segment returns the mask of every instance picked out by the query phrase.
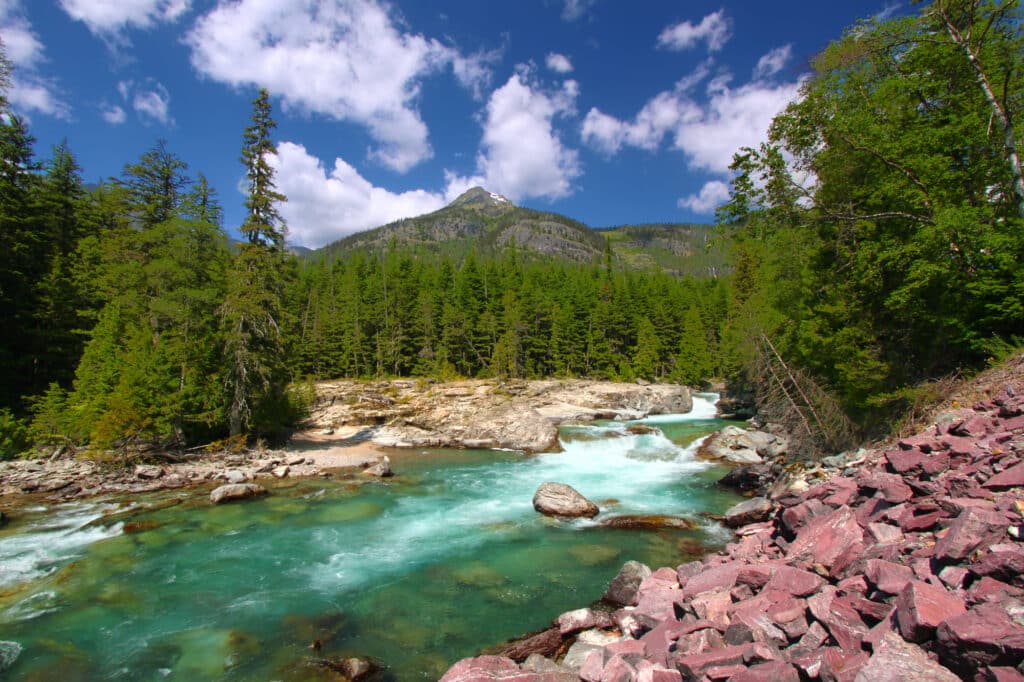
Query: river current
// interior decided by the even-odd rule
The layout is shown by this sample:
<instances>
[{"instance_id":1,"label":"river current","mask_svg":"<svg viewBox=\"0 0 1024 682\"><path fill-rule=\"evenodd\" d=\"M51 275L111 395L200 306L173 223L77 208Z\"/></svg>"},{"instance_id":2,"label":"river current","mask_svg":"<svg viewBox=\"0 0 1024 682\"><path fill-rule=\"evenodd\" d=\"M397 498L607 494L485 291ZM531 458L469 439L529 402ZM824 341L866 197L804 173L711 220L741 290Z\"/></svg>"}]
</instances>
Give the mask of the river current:
<instances>
[{"instance_id":1,"label":"river current","mask_svg":"<svg viewBox=\"0 0 1024 682\"><path fill-rule=\"evenodd\" d=\"M699 512L721 513L738 499L713 484L725 471L692 456L702 437L725 424L714 419L714 394L701 394L691 413L641 419L661 432L637 435L625 431L628 423L604 422L561 428L563 452L531 456L505 451L428 450L391 453L396 479L366 482L342 478L293 480L274 484L267 498L212 507L203 490L172 491L126 501L105 499L22 510L0 533L0 678L19 680L335 680L312 662L311 642L322 641L322 656L368 655L386 666L381 680L434 680L455 660L528 631L543 628L559 613L594 602L627 559L671 567L724 544L729 534ZM534 491L545 480L571 484L603 509L596 520L558 521L539 516L530 505ZM598 521L609 514L671 514L694 519L697 529L644 531L603 528Z\"/></svg>"}]
</instances>

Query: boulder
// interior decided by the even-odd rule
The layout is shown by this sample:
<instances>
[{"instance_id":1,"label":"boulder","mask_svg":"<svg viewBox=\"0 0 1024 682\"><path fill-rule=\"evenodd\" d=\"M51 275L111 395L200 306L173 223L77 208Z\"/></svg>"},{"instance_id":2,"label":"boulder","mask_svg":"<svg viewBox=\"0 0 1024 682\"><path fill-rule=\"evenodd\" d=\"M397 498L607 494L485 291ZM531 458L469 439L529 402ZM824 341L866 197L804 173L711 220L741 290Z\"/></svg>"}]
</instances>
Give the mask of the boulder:
<instances>
[{"instance_id":1,"label":"boulder","mask_svg":"<svg viewBox=\"0 0 1024 682\"><path fill-rule=\"evenodd\" d=\"M390 460L388 456L384 455L378 459L375 463L364 469L362 473L366 475L381 478L390 477L394 475L390 465Z\"/></svg>"},{"instance_id":2,"label":"boulder","mask_svg":"<svg viewBox=\"0 0 1024 682\"><path fill-rule=\"evenodd\" d=\"M290 474L290 468L287 464L273 468L271 472L272 475L277 478L285 478Z\"/></svg>"},{"instance_id":3,"label":"boulder","mask_svg":"<svg viewBox=\"0 0 1024 682\"><path fill-rule=\"evenodd\" d=\"M244 472L236 469L225 471L222 475L220 476L230 484L241 484L251 480L251 476Z\"/></svg>"},{"instance_id":4,"label":"boulder","mask_svg":"<svg viewBox=\"0 0 1024 682\"><path fill-rule=\"evenodd\" d=\"M948 619L965 613L966 609L961 598L941 587L918 581L910 581L901 590L895 602L897 620L901 634L909 641L923 642L931 638L939 625Z\"/></svg>"},{"instance_id":5,"label":"boulder","mask_svg":"<svg viewBox=\"0 0 1024 682\"><path fill-rule=\"evenodd\" d=\"M592 518L599 513L598 507L592 502L570 486L563 483L547 482L540 485L534 495L532 502L535 510L547 516L566 517L585 517Z\"/></svg>"},{"instance_id":6,"label":"boulder","mask_svg":"<svg viewBox=\"0 0 1024 682\"><path fill-rule=\"evenodd\" d=\"M729 509L724 516L724 524L732 528L736 528L749 524L767 520L773 511L773 504L764 497L755 497L738 504Z\"/></svg>"},{"instance_id":7,"label":"boulder","mask_svg":"<svg viewBox=\"0 0 1024 682\"><path fill-rule=\"evenodd\" d=\"M868 662L856 675L855 682L910 682L927 680L937 682L957 682L960 678L951 671L930 659L924 650L912 644L906 642L899 636L893 633L887 633L874 649L874 653Z\"/></svg>"},{"instance_id":8,"label":"boulder","mask_svg":"<svg viewBox=\"0 0 1024 682\"><path fill-rule=\"evenodd\" d=\"M267 494L267 490L260 485L248 483L238 483L236 484L226 484L214 489L210 494L211 503L216 504L224 502L246 499L262 495Z\"/></svg>"},{"instance_id":9,"label":"boulder","mask_svg":"<svg viewBox=\"0 0 1024 682\"><path fill-rule=\"evenodd\" d=\"M609 585L604 595L605 600L617 605L626 606L636 605L638 601L638 590L643 580L652 574L651 569L644 564L634 561L627 561Z\"/></svg>"},{"instance_id":10,"label":"boulder","mask_svg":"<svg viewBox=\"0 0 1024 682\"><path fill-rule=\"evenodd\" d=\"M750 431L734 426L728 426L707 438L698 450L698 455L706 458L723 460L736 464L756 464L762 462L762 457L773 457L784 452L787 446L784 440L778 436L760 431Z\"/></svg>"},{"instance_id":11,"label":"boulder","mask_svg":"<svg viewBox=\"0 0 1024 682\"><path fill-rule=\"evenodd\" d=\"M765 490L774 479L774 473L770 464L766 463L741 465L733 469L717 482L719 486L743 491Z\"/></svg>"},{"instance_id":12,"label":"boulder","mask_svg":"<svg viewBox=\"0 0 1024 682\"><path fill-rule=\"evenodd\" d=\"M1024 658L1024 627L1014 621L1002 606L995 604L982 604L958 616L948 619L938 626L936 633L937 646L940 662L965 678L973 677L974 673L985 666L1017 666Z\"/></svg>"}]
</instances>

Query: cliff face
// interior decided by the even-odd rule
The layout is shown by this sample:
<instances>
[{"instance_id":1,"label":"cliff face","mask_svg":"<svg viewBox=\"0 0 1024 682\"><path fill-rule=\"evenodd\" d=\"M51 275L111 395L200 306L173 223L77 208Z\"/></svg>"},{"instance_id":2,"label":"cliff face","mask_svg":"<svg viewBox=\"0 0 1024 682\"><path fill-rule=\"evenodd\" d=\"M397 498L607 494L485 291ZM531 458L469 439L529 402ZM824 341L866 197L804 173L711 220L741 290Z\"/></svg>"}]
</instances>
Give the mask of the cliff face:
<instances>
[{"instance_id":1,"label":"cliff face","mask_svg":"<svg viewBox=\"0 0 1024 682\"><path fill-rule=\"evenodd\" d=\"M507 648L506 655L466 659L452 668L443 680L731 680L741 682L756 680L1024 680L1024 374L1020 358L1006 370L973 385L916 435L858 455L858 464L802 477L800 486L779 489L765 510L768 520L739 527L736 540L722 552L698 561L654 571L625 568L638 587L603 603L611 619L564 614L552 628ZM577 631L558 627L569 620L588 623Z\"/></svg>"}]
</instances>

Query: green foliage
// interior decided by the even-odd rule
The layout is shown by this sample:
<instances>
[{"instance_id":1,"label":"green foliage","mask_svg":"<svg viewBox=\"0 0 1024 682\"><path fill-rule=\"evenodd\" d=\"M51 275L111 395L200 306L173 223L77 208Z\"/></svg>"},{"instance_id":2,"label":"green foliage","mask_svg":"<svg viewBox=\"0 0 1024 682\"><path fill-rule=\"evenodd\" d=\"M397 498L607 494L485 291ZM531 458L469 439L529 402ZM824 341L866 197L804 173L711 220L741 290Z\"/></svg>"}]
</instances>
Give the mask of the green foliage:
<instances>
[{"instance_id":1,"label":"green foliage","mask_svg":"<svg viewBox=\"0 0 1024 682\"><path fill-rule=\"evenodd\" d=\"M24 421L19 419L7 408L0 408L0 460L13 458L24 452L28 445L28 431Z\"/></svg>"}]
</instances>

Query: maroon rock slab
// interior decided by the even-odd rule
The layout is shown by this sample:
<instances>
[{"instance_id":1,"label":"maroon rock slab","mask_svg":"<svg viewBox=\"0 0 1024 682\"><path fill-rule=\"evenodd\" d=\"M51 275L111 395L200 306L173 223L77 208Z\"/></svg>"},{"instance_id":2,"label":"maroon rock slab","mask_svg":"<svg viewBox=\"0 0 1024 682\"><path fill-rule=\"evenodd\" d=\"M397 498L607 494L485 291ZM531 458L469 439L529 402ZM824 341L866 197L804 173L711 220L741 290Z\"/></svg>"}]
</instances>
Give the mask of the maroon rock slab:
<instances>
[{"instance_id":1,"label":"maroon rock slab","mask_svg":"<svg viewBox=\"0 0 1024 682\"><path fill-rule=\"evenodd\" d=\"M675 571L668 569L660 569L658 571L644 579L637 590L637 599L636 612L647 615L658 620L663 620L673 615L673 603L680 599L680 589Z\"/></svg>"},{"instance_id":2,"label":"maroon rock slab","mask_svg":"<svg viewBox=\"0 0 1024 682\"><path fill-rule=\"evenodd\" d=\"M786 537L794 537L800 529L804 527L811 519L831 513L833 508L816 499L811 499L788 508L783 512L780 518L781 524L781 529Z\"/></svg>"},{"instance_id":3,"label":"maroon rock slab","mask_svg":"<svg viewBox=\"0 0 1024 682\"><path fill-rule=\"evenodd\" d=\"M631 663L635 665L635 660L630 659L639 659L647 656L646 646L642 641L636 640L622 640L605 645L605 649L611 654L621 656Z\"/></svg>"},{"instance_id":4,"label":"maroon rock slab","mask_svg":"<svg viewBox=\"0 0 1024 682\"><path fill-rule=\"evenodd\" d=\"M808 678L815 679L853 682L857 673L868 661L868 655L862 652L844 651L836 647L824 647L811 653L793 659L792 663Z\"/></svg>"},{"instance_id":5,"label":"maroon rock slab","mask_svg":"<svg viewBox=\"0 0 1024 682\"><path fill-rule=\"evenodd\" d=\"M909 450L900 449L886 451L885 456L889 468L893 473L904 474L920 470L926 458L926 456L918 450Z\"/></svg>"},{"instance_id":6,"label":"maroon rock slab","mask_svg":"<svg viewBox=\"0 0 1024 682\"><path fill-rule=\"evenodd\" d=\"M941 587L918 581L910 581L900 592L895 601L896 613L899 629L904 638L913 642L923 642L932 637L937 627L946 620L965 613L966 609L963 599Z\"/></svg>"},{"instance_id":7,"label":"maroon rock slab","mask_svg":"<svg viewBox=\"0 0 1024 682\"><path fill-rule=\"evenodd\" d=\"M847 595L863 595L867 593L869 588L866 580L863 575L854 575L839 582L836 586L841 593Z\"/></svg>"},{"instance_id":8,"label":"maroon rock slab","mask_svg":"<svg viewBox=\"0 0 1024 682\"><path fill-rule=\"evenodd\" d=\"M744 585L757 589L762 588L771 578L777 567L773 564L754 564L740 567L737 572L735 582Z\"/></svg>"},{"instance_id":9,"label":"maroon rock slab","mask_svg":"<svg viewBox=\"0 0 1024 682\"><path fill-rule=\"evenodd\" d=\"M914 436L899 440L897 444L901 450L912 451L915 449L927 454L940 447L934 437L923 433Z\"/></svg>"},{"instance_id":10,"label":"maroon rock slab","mask_svg":"<svg viewBox=\"0 0 1024 682\"><path fill-rule=\"evenodd\" d=\"M682 675L676 670L672 669L668 669L663 666L659 667L653 666L645 666L641 663L638 667L636 682L682 682Z\"/></svg>"},{"instance_id":11,"label":"maroon rock slab","mask_svg":"<svg viewBox=\"0 0 1024 682\"><path fill-rule=\"evenodd\" d=\"M819 576L810 572L789 566L779 566L765 586L765 589L773 590L799 597L807 596L818 591L826 581Z\"/></svg>"},{"instance_id":12,"label":"maroon rock slab","mask_svg":"<svg viewBox=\"0 0 1024 682\"><path fill-rule=\"evenodd\" d=\"M906 566L878 559L870 559L867 564L864 574L870 585L879 591L894 595L899 593L914 577L912 569Z\"/></svg>"},{"instance_id":13,"label":"maroon rock slab","mask_svg":"<svg viewBox=\"0 0 1024 682\"><path fill-rule=\"evenodd\" d=\"M982 485L986 488L993 490L1007 490L1013 488L1024 488L1024 462L1022 462L990 478Z\"/></svg>"},{"instance_id":14,"label":"maroon rock slab","mask_svg":"<svg viewBox=\"0 0 1024 682\"><path fill-rule=\"evenodd\" d=\"M668 666L668 651L673 647L680 636L684 634L684 626L677 621L668 620L661 623L643 635L640 640L644 645L649 659L654 663L661 666Z\"/></svg>"},{"instance_id":15,"label":"maroon rock slab","mask_svg":"<svg viewBox=\"0 0 1024 682\"><path fill-rule=\"evenodd\" d=\"M732 679L736 675L746 670L746 666L741 664L715 666L708 668L705 672L705 679L715 682Z\"/></svg>"},{"instance_id":16,"label":"maroon rock slab","mask_svg":"<svg viewBox=\"0 0 1024 682\"><path fill-rule=\"evenodd\" d=\"M715 649L698 654L692 654L676 657L675 662L676 667L682 675L684 680L699 680L709 668L721 666L738 665L743 664L745 656L751 651L752 645L747 644L736 646L727 646Z\"/></svg>"},{"instance_id":17,"label":"maroon rock slab","mask_svg":"<svg viewBox=\"0 0 1024 682\"><path fill-rule=\"evenodd\" d=\"M969 565L969 570L979 576L986 576L1024 588L1024 547L1015 547L1011 549L991 551L983 556L977 561Z\"/></svg>"},{"instance_id":18,"label":"maroon rock slab","mask_svg":"<svg viewBox=\"0 0 1024 682\"><path fill-rule=\"evenodd\" d=\"M689 599L703 592L724 589L729 589L735 584L737 576L742 566L738 564L726 564L726 565L707 569L688 579L679 596L684 600Z\"/></svg>"},{"instance_id":19,"label":"maroon rock slab","mask_svg":"<svg viewBox=\"0 0 1024 682\"><path fill-rule=\"evenodd\" d=\"M828 613L822 622L840 647L845 650L858 651L861 647L864 638L868 633L869 629L854 606L853 597L836 597L832 602Z\"/></svg>"},{"instance_id":20,"label":"maroon rock slab","mask_svg":"<svg viewBox=\"0 0 1024 682\"><path fill-rule=\"evenodd\" d=\"M869 523L867 529L872 539L877 543L882 544L897 543L903 541L903 532L899 527L885 523Z\"/></svg>"},{"instance_id":21,"label":"maroon rock slab","mask_svg":"<svg viewBox=\"0 0 1024 682\"><path fill-rule=\"evenodd\" d=\"M931 476L936 476L946 471L950 468L951 461L949 455L945 453L934 453L926 457L921 467L922 473Z\"/></svg>"},{"instance_id":22,"label":"maroon rock slab","mask_svg":"<svg viewBox=\"0 0 1024 682\"><path fill-rule=\"evenodd\" d=\"M948 619L939 626L936 632L937 648L941 663L966 678L985 666L1017 666L1024 658L1024 628L1013 621L1004 608L996 604L982 604L961 615Z\"/></svg>"},{"instance_id":23,"label":"maroon rock slab","mask_svg":"<svg viewBox=\"0 0 1024 682\"><path fill-rule=\"evenodd\" d=\"M882 498L889 503L896 504L903 503L913 498L913 490L906 484L901 475L878 471L858 478L859 485L862 489L873 490L881 494Z\"/></svg>"},{"instance_id":24,"label":"maroon rock slab","mask_svg":"<svg viewBox=\"0 0 1024 682\"><path fill-rule=\"evenodd\" d=\"M887 603L874 601L861 597L850 597L850 604L862 617L870 621L877 622L887 617L893 610L893 606Z\"/></svg>"},{"instance_id":25,"label":"maroon rock slab","mask_svg":"<svg viewBox=\"0 0 1024 682\"><path fill-rule=\"evenodd\" d=\"M973 603L988 602L996 602L1001 601L1007 597L1019 597L1024 596L1024 589L1019 588L987 576L972 584L968 592L968 597Z\"/></svg>"},{"instance_id":26,"label":"maroon rock slab","mask_svg":"<svg viewBox=\"0 0 1024 682\"><path fill-rule=\"evenodd\" d=\"M538 678L536 673L521 670L515 662L508 658L497 656L483 656L479 657L463 659L450 668L442 678L440 682L489 682L495 680L500 680L504 682L535 682Z\"/></svg>"},{"instance_id":27,"label":"maroon rock slab","mask_svg":"<svg viewBox=\"0 0 1024 682\"><path fill-rule=\"evenodd\" d=\"M987 668L983 673L981 678L987 682L1024 682L1024 674L1016 669L1011 667L996 666Z\"/></svg>"},{"instance_id":28,"label":"maroon rock slab","mask_svg":"<svg viewBox=\"0 0 1024 682\"><path fill-rule=\"evenodd\" d=\"M1004 515L972 507L968 507L952 522L946 533L934 546L934 557L940 561L959 561L965 559L981 545L999 541L1005 534L1008 523Z\"/></svg>"},{"instance_id":29,"label":"maroon rock slab","mask_svg":"<svg viewBox=\"0 0 1024 682\"><path fill-rule=\"evenodd\" d=\"M993 420L989 417L980 415L976 415L963 420L959 420L950 424L947 433L957 436L972 438L979 438L990 432L993 428Z\"/></svg>"},{"instance_id":30,"label":"maroon rock slab","mask_svg":"<svg viewBox=\"0 0 1024 682\"><path fill-rule=\"evenodd\" d=\"M723 630L728 627L730 620L728 614L729 608L733 603L729 590L715 590L717 591L704 592L694 597L689 604L698 617L711 623L718 629Z\"/></svg>"},{"instance_id":31,"label":"maroon rock slab","mask_svg":"<svg viewBox=\"0 0 1024 682\"><path fill-rule=\"evenodd\" d=\"M906 642L894 633L888 633L874 648L874 652L865 666L860 670L855 678L856 682L910 682L914 681L945 682L957 682L960 678L948 669L931 660L922 648Z\"/></svg>"},{"instance_id":32,"label":"maroon rock slab","mask_svg":"<svg viewBox=\"0 0 1024 682\"><path fill-rule=\"evenodd\" d=\"M768 608L767 613L772 622L777 625L790 622L804 616L807 610L807 604L804 599L791 598L784 601L774 604Z\"/></svg>"},{"instance_id":33,"label":"maroon rock slab","mask_svg":"<svg viewBox=\"0 0 1024 682\"><path fill-rule=\"evenodd\" d=\"M800 678L799 673L795 667L788 663L781 661L771 661L749 667L728 678L730 682L799 682Z\"/></svg>"},{"instance_id":34,"label":"maroon rock slab","mask_svg":"<svg viewBox=\"0 0 1024 682\"><path fill-rule=\"evenodd\" d=\"M606 663L600 677L598 682L632 682L636 674L636 670L623 656L615 655Z\"/></svg>"},{"instance_id":35,"label":"maroon rock slab","mask_svg":"<svg viewBox=\"0 0 1024 682\"><path fill-rule=\"evenodd\" d=\"M608 659L607 652L602 648L589 652L579 670L579 678L587 682L600 682L605 665Z\"/></svg>"},{"instance_id":36,"label":"maroon rock slab","mask_svg":"<svg viewBox=\"0 0 1024 682\"><path fill-rule=\"evenodd\" d=\"M799 531L796 538L790 545L786 553L787 559L810 566L819 564L828 570L843 553L860 553L863 549L863 533L850 507L841 507L833 512L813 519Z\"/></svg>"}]
</instances>

